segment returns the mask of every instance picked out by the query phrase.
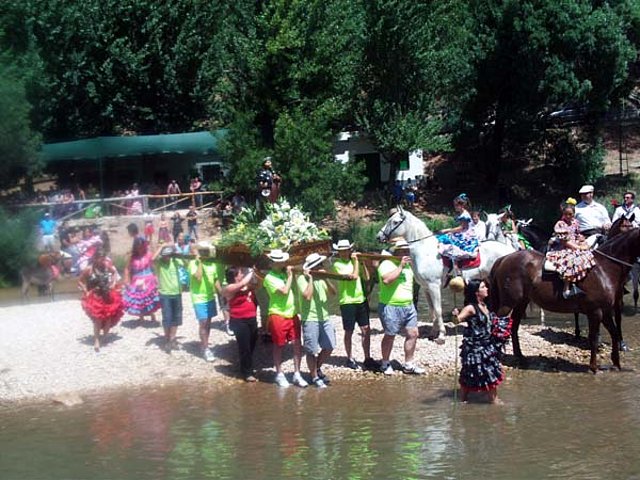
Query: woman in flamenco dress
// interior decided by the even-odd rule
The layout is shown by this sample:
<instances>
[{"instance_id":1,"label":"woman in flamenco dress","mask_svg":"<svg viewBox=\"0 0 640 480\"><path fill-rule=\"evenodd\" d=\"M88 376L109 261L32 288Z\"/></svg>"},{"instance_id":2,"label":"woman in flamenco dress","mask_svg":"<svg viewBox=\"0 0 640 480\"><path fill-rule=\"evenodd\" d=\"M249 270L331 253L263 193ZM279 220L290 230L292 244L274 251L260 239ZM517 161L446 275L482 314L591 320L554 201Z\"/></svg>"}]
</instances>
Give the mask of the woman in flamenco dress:
<instances>
[{"instance_id":1,"label":"woman in flamenco dress","mask_svg":"<svg viewBox=\"0 0 640 480\"><path fill-rule=\"evenodd\" d=\"M101 346L100 335L102 331L103 339L105 339L111 328L117 324L123 315L124 309L122 297L116 285L118 276L117 272L111 261L101 247L94 254L88 266L80 275L78 285L83 294L81 302L83 309L92 321L94 326L94 351L99 352Z\"/></svg>"},{"instance_id":2,"label":"woman in flamenco dress","mask_svg":"<svg viewBox=\"0 0 640 480\"><path fill-rule=\"evenodd\" d=\"M125 274L124 278L126 285L124 292L124 300L125 310L128 314L140 317L138 321L143 321L145 316L150 315L151 321L155 321L155 312L160 308L160 301L158 289L158 281L152 269L153 261L151 252L149 252L147 242L141 237L135 237L133 244L131 257L125 269Z\"/></svg>"},{"instance_id":3,"label":"woman in flamenco dress","mask_svg":"<svg viewBox=\"0 0 640 480\"><path fill-rule=\"evenodd\" d=\"M511 334L512 321L510 315L505 317L498 317L488 309L485 303L488 293L488 286L484 280L473 279L465 287L465 307L460 311L453 309L454 320L467 322L460 354L462 366L460 374L461 398L463 402L467 402L469 392L486 392L489 403L501 403L497 395L497 388L505 378L501 362L504 347Z\"/></svg>"}]
</instances>

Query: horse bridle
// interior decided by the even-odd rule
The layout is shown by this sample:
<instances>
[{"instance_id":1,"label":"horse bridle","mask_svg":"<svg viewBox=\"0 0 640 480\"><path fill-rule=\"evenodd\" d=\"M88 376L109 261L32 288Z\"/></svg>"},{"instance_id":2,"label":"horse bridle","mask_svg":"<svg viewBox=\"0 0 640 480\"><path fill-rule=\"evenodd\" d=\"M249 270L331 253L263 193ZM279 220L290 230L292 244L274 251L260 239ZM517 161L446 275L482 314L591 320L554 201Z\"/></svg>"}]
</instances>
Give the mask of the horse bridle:
<instances>
[{"instance_id":1,"label":"horse bridle","mask_svg":"<svg viewBox=\"0 0 640 480\"><path fill-rule=\"evenodd\" d=\"M398 212L401 218L401 221L396 224L387 234L387 232L383 232L385 242L386 241L387 241L391 238L391 234L401 225L403 224L407 217L405 214L400 211ZM431 234L420 238L408 241L406 242L410 244L432 237L436 235L435 233L431 233Z\"/></svg>"},{"instance_id":2,"label":"horse bridle","mask_svg":"<svg viewBox=\"0 0 640 480\"><path fill-rule=\"evenodd\" d=\"M398 228L403 224L407 217L400 211L396 212L400 215L401 219L401 221L396 224L389 232L383 231L384 239L386 241L387 241L391 238L391 234Z\"/></svg>"}]
</instances>

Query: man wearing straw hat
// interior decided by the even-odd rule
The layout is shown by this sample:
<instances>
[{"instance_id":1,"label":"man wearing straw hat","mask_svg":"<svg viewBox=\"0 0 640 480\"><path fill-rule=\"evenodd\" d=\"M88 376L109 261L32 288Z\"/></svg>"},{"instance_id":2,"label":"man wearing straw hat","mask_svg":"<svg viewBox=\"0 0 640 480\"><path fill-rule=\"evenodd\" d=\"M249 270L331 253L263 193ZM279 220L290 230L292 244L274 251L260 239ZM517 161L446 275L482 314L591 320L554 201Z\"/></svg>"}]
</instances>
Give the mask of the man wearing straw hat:
<instances>
[{"instance_id":1,"label":"man wearing straw hat","mask_svg":"<svg viewBox=\"0 0 640 480\"><path fill-rule=\"evenodd\" d=\"M391 260L383 260L378 267L379 287L379 312L384 331L381 347L382 355L381 371L386 375L393 375L394 371L390 362L390 358L395 337L405 329L405 341L404 345L405 361L402 372L409 374L422 374L426 371L413 363L413 359L418 336L417 319L417 313L413 301L413 272L411 268L411 261L409 245L404 239L397 239L390 251L398 257L397 261Z\"/></svg>"},{"instance_id":2,"label":"man wearing straw hat","mask_svg":"<svg viewBox=\"0 0 640 480\"><path fill-rule=\"evenodd\" d=\"M302 322L303 342L307 363L313 383L319 388L326 388L327 377L323 374L321 368L331 354L336 344L335 329L329 320L328 301L329 295L334 295L336 291L333 285L320 278L314 278L314 273L318 271L327 257L316 253L312 253L306 257L303 267L303 274L298 276L296 282L298 291L300 295L300 303Z\"/></svg>"},{"instance_id":3,"label":"man wearing straw hat","mask_svg":"<svg viewBox=\"0 0 640 480\"><path fill-rule=\"evenodd\" d=\"M332 246L337 253L337 257L333 263L333 269L336 273L349 276L350 280L340 280L338 283L339 301L344 333L344 344L347 357L345 367L356 370L360 369L360 365L354 359L352 353L352 338L356 322L359 326L362 338L362 347L364 354L364 367L371 369L377 368L376 362L371 358L370 349L370 321L369 306L360 277L360 267L358 255L353 250L353 244L344 238ZM363 273L368 276L366 268Z\"/></svg>"},{"instance_id":4,"label":"man wearing straw hat","mask_svg":"<svg viewBox=\"0 0 640 480\"><path fill-rule=\"evenodd\" d=\"M269 297L269 327L273 344L273 357L276 374L275 383L280 387L289 387L289 383L281 368L283 348L290 340L293 344L293 357L294 367L293 384L303 388L309 385L302 377L300 373L301 353L301 326L299 317L296 312L295 299L292 288L293 273L291 266L286 266L286 262L289 258L289 254L278 249L274 249L267 256L271 262L271 269L264 278L263 285Z\"/></svg>"}]
</instances>

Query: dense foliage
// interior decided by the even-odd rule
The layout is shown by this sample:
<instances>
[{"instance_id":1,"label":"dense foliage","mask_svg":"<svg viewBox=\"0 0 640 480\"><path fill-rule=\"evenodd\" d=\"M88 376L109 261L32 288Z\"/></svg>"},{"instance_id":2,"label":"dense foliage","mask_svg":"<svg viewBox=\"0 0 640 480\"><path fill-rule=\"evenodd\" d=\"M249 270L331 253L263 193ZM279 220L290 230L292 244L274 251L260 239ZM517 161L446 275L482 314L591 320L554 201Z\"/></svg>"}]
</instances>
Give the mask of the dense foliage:
<instances>
[{"instance_id":1,"label":"dense foliage","mask_svg":"<svg viewBox=\"0 0 640 480\"><path fill-rule=\"evenodd\" d=\"M35 244L37 228L37 217L34 212L26 210L17 215L10 214L2 208L0 208L0 223L3 227L0 231L0 286L3 287L9 284L16 283L19 278L20 269L26 265L35 264L36 260L35 248L33 248Z\"/></svg>"},{"instance_id":2,"label":"dense foliage","mask_svg":"<svg viewBox=\"0 0 640 480\"><path fill-rule=\"evenodd\" d=\"M176 132L226 127L231 131L223 147L231 168L232 187L252 193L260 160L269 154L284 177L283 192L318 217L333 212L333 200L359 198L364 184L361 165L335 163L332 152L332 140L339 131L365 130L391 167L392 175L408 150L421 149L430 152L454 151L461 157L471 158L493 187L514 159L543 157L557 170L557 179L577 183L598 177L601 157L599 126L604 111L619 106L637 81L637 48L640 41L640 10L636 0L514 0L417 2L410 0L210 0L85 0L81 3L59 0L0 0L0 51L22 74L0 84L16 129L22 133L12 147L14 163L25 167L4 172L11 178L30 171L35 129L47 142L104 134ZM584 123L574 131L550 132L549 113L571 105L584 112ZM550 143L559 138L558 157L548 155Z\"/></svg>"}]
</instances>

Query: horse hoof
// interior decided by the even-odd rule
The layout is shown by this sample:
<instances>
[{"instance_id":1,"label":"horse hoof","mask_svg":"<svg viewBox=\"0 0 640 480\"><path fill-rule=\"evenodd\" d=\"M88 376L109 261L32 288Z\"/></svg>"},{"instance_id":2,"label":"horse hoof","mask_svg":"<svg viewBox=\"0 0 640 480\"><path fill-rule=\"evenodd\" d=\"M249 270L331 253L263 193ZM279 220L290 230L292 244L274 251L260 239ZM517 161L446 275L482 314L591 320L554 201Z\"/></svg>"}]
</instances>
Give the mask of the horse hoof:
<instances>
[{"instance_id":1,"label":"horse hoof","mask_svg":"<svg viewBox=\"0 0 640 480\"><path fill-rule=\"evenodd\" d=\"M445 339L442 337L438 337L433 341L438 345L444 345L445 343Z\"/></svg>"}]
</instances>

